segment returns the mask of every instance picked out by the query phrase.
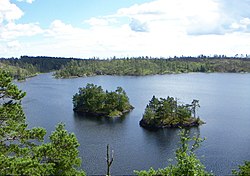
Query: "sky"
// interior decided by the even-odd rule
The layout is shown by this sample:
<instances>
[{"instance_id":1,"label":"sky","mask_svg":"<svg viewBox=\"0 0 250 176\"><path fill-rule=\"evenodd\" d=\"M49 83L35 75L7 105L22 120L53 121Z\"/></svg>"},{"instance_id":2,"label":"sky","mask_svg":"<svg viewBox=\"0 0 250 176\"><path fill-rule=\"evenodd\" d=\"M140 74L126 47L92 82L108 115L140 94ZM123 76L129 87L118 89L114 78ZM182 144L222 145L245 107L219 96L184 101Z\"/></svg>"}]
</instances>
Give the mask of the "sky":
<instances>
[{"instance_id":1,"label":"sky","mask_svg":"<svg viewBox=\"0 0 250 176\"><path fill-rule=\"evenodd\" d=\"M232 56L239 54L250 54L250 0L0 0L0 57L19 57L23 55L87 58L96 57L102 58L119 57L149 56L156 57L193 56L204 55L213 56L214 54Z\"/></svg>"}]
</instances>

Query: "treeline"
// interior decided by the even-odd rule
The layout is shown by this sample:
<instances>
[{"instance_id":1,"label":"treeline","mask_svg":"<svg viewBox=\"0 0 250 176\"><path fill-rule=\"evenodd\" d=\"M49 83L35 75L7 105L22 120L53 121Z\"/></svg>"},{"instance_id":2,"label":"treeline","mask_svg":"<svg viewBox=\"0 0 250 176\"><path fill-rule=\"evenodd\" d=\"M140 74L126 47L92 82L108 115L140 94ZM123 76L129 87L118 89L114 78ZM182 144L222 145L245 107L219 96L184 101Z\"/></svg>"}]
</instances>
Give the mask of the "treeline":
<instances>
[{"instance_id":1,"label":"treeline","mask_svg":"<svg viewBox=\"0 0 250 176\"><path fill-rule=\"evenodd\" d=\"M160 74L178 73L199 72L231 72L235 73L246 72L250 72L250 59L245 57L227 57L223 55L215 55L212 57L201 55L197 57L183 57L163 58L143 57L117 58L115 57L106 59L92 58L86 59L57 57L35 56L22 56L19 58L0 58L0 68L4 68L9 71L14 78L20 79L36 75L37 73L41 73L55 71L55 77L60 78L79 77L97 75L129 75L136 76Z\"/></svg>"},{"instance_id":2,"label":"treeline","mask_svg":"<svg viewBox=\"0 0 250 176\"><path fill-rule=\"evenodd\" d=\"M0 69L4 71L8 72L11 77L18 80L24 80L25 78L35 76L37 74L37 70L33 66L29 64L25 64L21 67L12 65L7 62L0 62Z\"/></svg>"},{"instance_id":3,"label":"treeline","mask_svg":"<svg viewBox=\"0 0 250 176\"><path fill-rule=\"evenodd\" d=\"M59 78L80 77L84 76L101 75L125 75L138 76L160 74L180 73L197 72L207 72L205 73L214 72L230 72L235 73L246 72L250 72L250 59L230 58L194 58L190 57L186 58L167 58L169 59L161 58L151 58L140 57L136 58L129 58L115 59L117 58L102 60L96 59L74 60L69 62L59 70L55 72L55 77Z\"/></svg>"},{"instance_id":4,"label":"treeline","mask_svg":"<svg viewBox=\"0 0 250 176\"><path fill-rule=\"evenodd\" d=\"M70 58L56 57L36 56L35 57L29 56L22 56L19 58L0 58L0 68L9 72L10 72L11 76L16 79L24 79L28 77L33 76L39 73L44 73L58 70L72 60L78 60L75 58Z\"/></svg>"}]
</instances>

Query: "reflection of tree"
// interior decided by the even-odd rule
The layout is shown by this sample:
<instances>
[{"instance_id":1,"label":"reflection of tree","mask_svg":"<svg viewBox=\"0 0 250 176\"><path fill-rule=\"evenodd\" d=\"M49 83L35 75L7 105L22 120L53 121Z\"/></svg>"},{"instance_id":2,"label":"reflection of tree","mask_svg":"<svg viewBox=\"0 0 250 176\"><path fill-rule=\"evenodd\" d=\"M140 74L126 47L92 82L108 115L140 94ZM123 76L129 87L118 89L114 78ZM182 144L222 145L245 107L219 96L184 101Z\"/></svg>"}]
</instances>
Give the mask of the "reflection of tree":
<instances>
[{"instance_id":1,"label":"reflection of tree","mask_svg":"<svg viewBox=\"0 0 250 176\"><path fill-rule=\"evenodd\" d=\"M84 123L84 121L91 121L96 123L97 124L112 124L121 123L126 119L125 116L121 116L120 118L115 118L103 117L99 117L92 115L84 113L73 113L73 116L76 122L76 124L80 123Z\"/></svg>"}]
</instances>

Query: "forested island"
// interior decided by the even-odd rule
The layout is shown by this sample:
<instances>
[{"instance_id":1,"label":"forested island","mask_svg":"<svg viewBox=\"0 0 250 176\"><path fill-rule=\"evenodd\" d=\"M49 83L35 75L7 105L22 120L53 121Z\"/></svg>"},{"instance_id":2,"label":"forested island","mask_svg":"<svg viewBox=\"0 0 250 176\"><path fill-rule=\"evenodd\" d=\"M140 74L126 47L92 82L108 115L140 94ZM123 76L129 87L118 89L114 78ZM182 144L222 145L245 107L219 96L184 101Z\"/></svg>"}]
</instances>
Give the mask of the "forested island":
<instances>
[{"instance_id":1,"label":"forested island","mask_svg":"<svg viewBox=\"0 0 250 176\"><path fill-rule=\"evenodd\" d=\"M125 91L120 87L116 87L118 88L114 91L104 91L101 86L99 86L92 84L87 84L86 87L80 88L79 89L79 93L76 93L73 97L73 103L74 107L73 110L78 113L84 113L96 116L113 117L119 117L133 109L133 106L129 103L129 99Z\"/></svg>"},{"instance_id":2,"label":"forested island","mask_svg":"<svg viewBox=\"0 0 250 176\"><path fill-rule=\"evenodd\" d=\"M171 58L158 58L140 57L135 58L124 58L116 59L118 58L100 60L102 59L96 59L74 60L69 62L54 74L56 78L65 78L80 77L98 75L116 75L141 76L148 75L180 73L199 72L209 73L216 72L241 73L250 72L250 59L228 58L211 58L201 57L193 58L195 57Z\"/></svg>"},{"instance_id":3,"label":"forested island","mask_svg":"<svg viewBox=\"0 0 250 176\"><path fill-rule=\"evenodd\" d=\"M200 107L199 102L198 100L193 100L191 104L179 104L177 100L172 97L162 98L159 99L154 96L153 96L149 103L146 107L143 117L140 122L140 126L141 126L148 129L171 128L188 127L198 126L204 123L205 122L201 121L199 117L196 117L197 108Z\"/></svg>"},{"instance_id":4,"label":"forested island","mask_svg":"<svg viewBox=\"0 0 250 176\"><path fill-rule=\"evenodd\" d=\"M117 57L103 59L95 58L84 59L76 58L53 57L39 56L22 56L19 58L0 58L0 68L9 72L13 78L20 79L24 79L28 77L33 76L39 73L51 72L54 71L54 76L57 78L65 78L80 77L98 75L124 75L137 76L161 74L181 73L198 72L210 73L213 72L242 73L250 73L250 59L247 57L229 57L222 55L207 56L201 55L196 57L188 57L184 56L178 57L159 58L155 57L137 57L115 58Z\"/></svg>"}]
</instances>

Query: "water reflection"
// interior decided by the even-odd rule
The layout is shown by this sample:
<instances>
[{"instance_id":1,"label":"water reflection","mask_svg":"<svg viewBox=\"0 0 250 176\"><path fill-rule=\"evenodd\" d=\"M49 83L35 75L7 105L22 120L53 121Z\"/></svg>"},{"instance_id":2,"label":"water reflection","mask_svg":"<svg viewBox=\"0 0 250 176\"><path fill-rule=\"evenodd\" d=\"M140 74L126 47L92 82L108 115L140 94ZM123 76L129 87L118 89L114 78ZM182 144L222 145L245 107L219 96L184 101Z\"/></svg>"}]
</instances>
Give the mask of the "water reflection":
<instances>
[{"instance_id":1,"label":"water reflection","mask_svg":"<svg viewBox=\"0 0 250 176\"><path fill-rule=\"evenodd\" d=\"M100 117L92 115L91 115L84 113L78 113L74 112L74 117L77 123L83 121L89 121L96 122L98 124L112 124L121 123L125 120L126 116L127 115L124 115L118 118L104 117Z\"/></svg>"}]
</instances>

